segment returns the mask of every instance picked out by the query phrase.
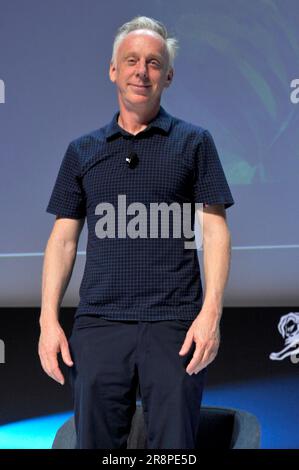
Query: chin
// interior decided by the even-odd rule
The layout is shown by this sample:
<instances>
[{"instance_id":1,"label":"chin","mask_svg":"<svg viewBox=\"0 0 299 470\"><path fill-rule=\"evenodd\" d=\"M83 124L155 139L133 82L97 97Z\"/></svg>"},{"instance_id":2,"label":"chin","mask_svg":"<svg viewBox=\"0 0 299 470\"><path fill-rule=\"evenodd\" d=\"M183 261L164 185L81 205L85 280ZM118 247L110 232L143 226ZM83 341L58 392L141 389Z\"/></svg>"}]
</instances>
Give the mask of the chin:
<instances>
[{"instance_id":1,"label":"chin","mask_svg":"<svg viewBox=\"0 0 299 470\"><path fill-rule=\"evenodd\" d=\"M146 103L150 101L152 101L150 97L148 96L137 95L136 97L136 95L132 97L131 99L134 103L138 102L137 103L141 102L139 103Z\"/></svg>"}]
</instances>

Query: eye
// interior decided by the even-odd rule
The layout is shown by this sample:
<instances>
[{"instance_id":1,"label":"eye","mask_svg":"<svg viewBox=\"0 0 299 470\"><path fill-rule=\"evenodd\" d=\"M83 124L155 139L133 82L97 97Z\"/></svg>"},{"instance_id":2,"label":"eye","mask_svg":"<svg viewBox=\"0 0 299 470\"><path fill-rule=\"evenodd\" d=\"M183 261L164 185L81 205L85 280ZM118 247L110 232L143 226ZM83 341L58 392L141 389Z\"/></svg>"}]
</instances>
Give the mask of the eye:
<instances>
[{"instance_id":1,"label":"eye","mask_svg":"<svg viewBox=\"0 0 299 470\"><path fill-rule=\"evenodd\" d=\"M160 65L160 63L159 62L155 60L151 60L151 64L157 67L161 66Z\"/></svg>"}]
</instances>

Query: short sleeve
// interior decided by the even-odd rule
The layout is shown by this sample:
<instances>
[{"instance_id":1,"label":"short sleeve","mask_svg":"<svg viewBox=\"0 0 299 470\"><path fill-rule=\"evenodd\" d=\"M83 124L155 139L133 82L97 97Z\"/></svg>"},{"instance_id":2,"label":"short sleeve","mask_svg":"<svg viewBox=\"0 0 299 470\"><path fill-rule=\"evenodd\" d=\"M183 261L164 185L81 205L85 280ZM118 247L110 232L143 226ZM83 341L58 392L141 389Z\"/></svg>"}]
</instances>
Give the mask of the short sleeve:
<instances>
[{"instance_id":1,"label":"short sleeve","mask_svg":"<svg viewBox=\"0 0 299 470\"><path fill-rule=\"evenodd\" d=\"M194 193L194 202L203 203L205 206L215 204L224 204L226 209L234 204L233 198L227 181L224 172L215 144L213 138L208 130L204 130L200 141L195 150L194 161L194 183L193 187Z\"/></svg>"},{"instance_id":2,"label":"short sleeve","mask_svg":"<svg viewBox=\"0 0 299 470\"><path fill-rule=\"evenodd\" d=\"M62 161L46 211L53 214L59 215L63 217L77 219L84 218L86 214L86 207L85 198L80 175L80 164L77 153L71 142L66 151Z\"/></svg>"}]
</instances>

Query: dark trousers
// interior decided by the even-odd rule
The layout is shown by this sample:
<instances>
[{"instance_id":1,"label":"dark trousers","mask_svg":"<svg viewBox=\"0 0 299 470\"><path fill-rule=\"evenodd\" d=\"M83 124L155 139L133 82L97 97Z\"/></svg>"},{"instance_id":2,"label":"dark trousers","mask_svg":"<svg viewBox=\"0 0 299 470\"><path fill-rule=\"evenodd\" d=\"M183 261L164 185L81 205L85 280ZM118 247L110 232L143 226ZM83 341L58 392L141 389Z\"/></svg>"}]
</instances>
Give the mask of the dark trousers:
<instances>
[{"instance_id":1,"label":"dark trousers","mask_svg":"<svg viewBox=\"0 0 299 470\"><path fill-rule=\"evenodd\" d=\"M192 320L130 321L106 320L96 315L87 315L76 318L69 341L70 349L74 365L70 369L70 382L72 387L77 437L77 447L81 449L107 449L126 448L132 420L136 407L136 394L139 387L144 414L147 438L147 448L152 449L196 449L202 394L207 368L190 376L185 370L192 357L195 347L195 342L184 357L178 354Z\"/></svg>"}]
</instances>

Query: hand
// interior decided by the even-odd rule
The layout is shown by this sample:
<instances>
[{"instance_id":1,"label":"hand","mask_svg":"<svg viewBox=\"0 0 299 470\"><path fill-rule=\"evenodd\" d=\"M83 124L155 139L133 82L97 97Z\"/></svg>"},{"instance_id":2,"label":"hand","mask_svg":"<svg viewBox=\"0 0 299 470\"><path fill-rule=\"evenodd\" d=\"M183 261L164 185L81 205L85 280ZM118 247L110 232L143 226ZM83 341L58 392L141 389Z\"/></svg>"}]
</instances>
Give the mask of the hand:
<instances>
[{"instance_id":1,"label":"hand","mask_svg":"<svg viewBox=\"0 0 299 470\"><path fill-rule=\"evenodd\" d=\"M203 369L214 360L218 352L220 341L220 333L219 320L215 320L215 315L207 314L202 310L190 327L187 333L179 354L180 355L185 355L189 350L194 340L196 347L192 359L187 366L186 371L189 375L196 374Z\"/></svg>"},{"instance_id":2,"label":"hand","mask_svg":"<svg viewBox=\"0 0 299 470\"><path fill-rule=\"evenodd\" d=\"M58 365L57 354L61 351L63 362L70 367L73 365L69 349L69 345L63 330L58 322L52 323L52 322L42 326L39 341L38 352L43 370L52 378L64 386L64 377Z\"/></svg>"}]
</instances>

